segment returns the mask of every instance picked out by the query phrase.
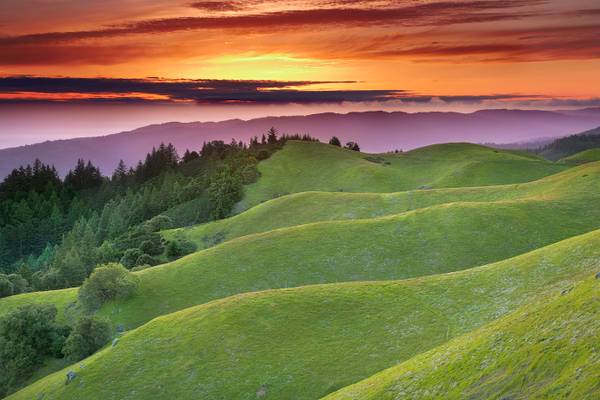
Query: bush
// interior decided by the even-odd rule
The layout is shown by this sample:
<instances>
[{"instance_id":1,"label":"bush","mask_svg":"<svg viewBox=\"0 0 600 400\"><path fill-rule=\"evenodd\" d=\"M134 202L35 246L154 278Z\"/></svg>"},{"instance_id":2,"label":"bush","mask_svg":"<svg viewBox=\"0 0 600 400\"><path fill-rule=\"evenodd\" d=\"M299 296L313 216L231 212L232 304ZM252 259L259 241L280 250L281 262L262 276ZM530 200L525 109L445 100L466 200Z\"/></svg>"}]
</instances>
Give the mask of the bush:
<instances>
[{"instance_id":1,"label":"bush","mask_svg":"<svg viewBox=\"0 0 600 400\"><path fill-rule=\"evenodd\" d=\"M23 293L27 290L28 286L28 282L21 275L17 274L11 274L6 278L12 283L13 287L13 294L18 294Z\"/></svg>"},{"instance_id":2,"label":"bush","mask_svg":"<svg viewBox=\"0 0 600 400\"><path fill-rule=\"evenodd\" d=\"M158 264L160 262L153 257L147 254L143 254L136 260L135 267L137 267L143 265L148 265L153 266Z\"/></svg>"},{"instance_id":3,"label":"bush","mask_svg":"<svg viewBox=\"0 0 600 400\"><path fill-rule=\"evenodd\" d=\"M9 296L13 295L13 285L12 283L6 275L2 274L0 274L0 298Z\"/></svg>"},{"instance_id":4,"label":"bush","mask_svg":"<svg viewBox=\"0 0 600 400\"><path fill-rule=\"evenodd\" d=\"M341 144L340 139L335 136L331 136L333 137L329 140L329 144L332 145L339 147L341 147Z\"/></svg>"},{"instance_id":5,"label":"bush","mask_svg":"<svg viewBox=\"0 0 600 400\"><path fill-rule=\"evenodd\" d=\"M258 160L264 160L270 157L270 153L266 150L264 149L262 149L257 153L256 158Z\"/></svg>"},{"instance_id":6,"label":"bush","mask_svg":"<svg viewBox=\"0 0 600 400\"><path fill-rule=\"evenodd\" d=\"M121 264L113 263L109 263L97 267L90 276L85 280L78 293L79 300L84 307L89 310L94 310L98 308L107 301L114 299L119 299L126 298L133 295L137 287L137 279L125 268Z\"/></svg>"},{"instance_id":7,"label":"bush","mask_svg":"<svg viewBox=\"0 0 600 400\"><path fill-rule=\"evenodd\" d=\"M174 224L171 218L165 215L158 215L148 221L144 224L149 231L155 232L166 229L170 229L174 227Z\"/></svg>"},{"instance_id":8,"label":"bush","mask_svg":"<svg viewBox=\"0 0 600 400\"><path fill-rule=\"evenodd\" d=\"M67 338L62 349L62 353L71 361L78 361L92 354L109 342L112 334L110 324L107 320L96 316L83 316L77 321L73 330Z\"/></svg>"},{"instance_id":9,"label":"bush","mask_svg":"<svg viewBox=\"0 0 600 400\"><path fill-rule=\"evenodd\" d=\"M127 249L124 254L120 261L121 264L128 268L133 268L131 267L135 266L137 260L143 253L140 249L136 248L131 248L133 249Z\"/></svg>"},{"instance_id":10,"label":"bush","mask_svg":"<svg viewBox=\"0 0 600 400\"><path fill-rule=\"evenodd\" d=\"M57 313L56 307L48 304L41 305L31 304L19 308L0 319L0 397L29 378L34 370L43 364L45 356L61 356L60 351L69 332L68 328L58 325L55 320Z\"/></svg>"},{"instance_id":11,"label":"bush","mask_svg":"<svg viewBox=\"0 0 600 400\"><path fill-rule=\"evenodd\" d=\"M160 241L145 240L141 243L140 248L142 252L152 256L158 255L162 253L164 249Z\"/></svg>"},{"instance_id":12,"label":"bush","mask_svg":"<svg viewBox=\"0 0 600 400\"><path fill-rule=\"evenodd\" d=\"M168 258L174 258L181 257L188 254L192 253L196 250L196 246L194 243L187 240L179 239L175 239L177 240L169 241L166 247L166 254Z\"/></svg>"}]
</instances>

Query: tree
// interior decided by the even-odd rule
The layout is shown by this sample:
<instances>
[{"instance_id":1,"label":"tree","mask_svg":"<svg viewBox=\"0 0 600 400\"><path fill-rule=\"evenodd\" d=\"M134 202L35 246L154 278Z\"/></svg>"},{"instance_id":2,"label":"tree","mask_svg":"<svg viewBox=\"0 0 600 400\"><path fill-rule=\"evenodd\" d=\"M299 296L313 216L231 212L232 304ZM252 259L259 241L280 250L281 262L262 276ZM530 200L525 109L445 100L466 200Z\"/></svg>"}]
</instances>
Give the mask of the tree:
<instances>
[{"instance_id":1,"label":"tree","mask_svg":"<svg viewBox=\"0 0 600 400\"><path fill-rule=\"evenodd\" d=\"M143 254L135 261L135 266L149 265L152 266L157 265L159 262L155 258L148 254Z\"/></svg>"},{"instance_id":2,"label":"tree","mask_svg":"<svg viewBox=\"0 0 600 400\"><path fill-rule=\"evenodd\" d=\"M95 316L84 316L77 320L74 328L66 340L62 349L62 353L71 361L78 361L92 354L109 342L112 334L110 324L106 319Z\"/></svg>"},{"instance_id":3,"label":"tree","mask_svg":"<svg viewBox=\"0 0 600 400\"><path fill-rule=\"evenodd\" d=\"M129 297L133 295L137 288L137 279L124 267L120 264L114 263L109 263L97 267L90 276L85 280L78 293L78 298L82 305L88 310L94 310L98 308L107 301L115 299L121 299Z\"/></svg>"},{"instance_id":4,"label":"tree","mask_svg":"<svg viewBox=\"0 0 600 400\"><path fill-rule=\"evenodd\" d=\"M128 175L128 170L124 161L121 159L118 164L112 176L112 181L116 183L123 183L127 177Z\"/></svg>"},{"instance_id":5,"label":"tree","mask_svg":"<svg viewBox=\"0 0 600 400\"><path fill-rule=\"evenodd\" d=\"M11 283L13 287L13 294L18 294L22 293L26 291L28 287L28 283L21 275L13 273L7 276L8 279Z\"/></svg>"},{"instance_id":6,"label":"tree","mask_svg":"<svg viewBox=\"0 0 600 400\"><path fill-rule=\"evenodd\" d=\"M242 198L242 186L240 178L234 173L231 168L226 167L214 176L208 188L209 199L211 210L211 215L215 220L226 217L231 211L233 207Z\"/></svg>"},{"instance_id":7,"label":"tree","mask_svg":"<svg viewBox=\"0 0 600 400\"><path fill-rule=\"evenodd\" d=\"M2 274L0 274L0 298L5 297L7 297L13 295L14 291L13 285L12 283L6 275Z\"/></svg>"},{"instance_id":8,"label":"tree","mask_svg":"<svg viewBox=\"0 0 600 400\"><path fill-rule=\"evenodd\" d=\"M268 144L272 144L277 143L277 130L273 127L272 127L268 130L267 135L267 140Z\"/></svg>"},{"instance_id":9,"label":"tree","mask_svg":"<svg viewBox=\"0 0 600 400\"><path fill-rule=\"evenodd\" d=\"M351 150L356 151L360 151L360 147L359 147L358 143L351 141L350 141L346 143L345 148Z\"/></svg>"},{"instance_id":10,"label":"tree","mask_svg":"<svg viewBox=\"0 0 600 400\"><path fill-rule=\"evenodd\" d=\"M341 143L338 137L334 136L331 136L333 137L329 140L329 144L332 145L339 147L341 147Z\"/></svg>"},{"instance_id":11,"label":"tree","mask_svg":"<svg viewBox=\"0 0 600 400\"><path fill-rule=\"evenodd\" d=\"M186 163L194 160L199 158L200 157L198 153L196 151L192 151L186 150L183 156L182 161L184 163Z\"/></svg>"},{"instance_id":12,"label":"tree","mask_svg":"<svg viewBox=\"0 0 600 400\"><path fill-rule=\"evenodd\" d=\"M125 267L130 268L136 265L137 260L143 253L140 249L136 248L132 248L126 250L123 256L120 260L120 263L125 266Z\"/></svg>"},{"instance_id":13,"label":"tree","mask_svg":"<svg viewBox=\"0 0 600 400\"><path fill-rule=\"evenodd\" d=\"M166 256L171 259L183 256L191 253L195 251L196 247L194 243L189 241L180 239L176 239L168 242L166 248Z\"/></svg>"},{"instance_id":14,"label":"tree","mask_svg":"<svg viewBox=\"0 0 600 400\"><path fill-rule=\"evenodd\" d=\"M32 372L43 363L44 358L48 356L61 356L60 351L69 332L68 328L58 325L55 320L57 313L56 307L48 304L31 304L18 308L0 319L0 396L4 395L12 388L16 387L31 376Z\"/></svg>"}]
</instances>

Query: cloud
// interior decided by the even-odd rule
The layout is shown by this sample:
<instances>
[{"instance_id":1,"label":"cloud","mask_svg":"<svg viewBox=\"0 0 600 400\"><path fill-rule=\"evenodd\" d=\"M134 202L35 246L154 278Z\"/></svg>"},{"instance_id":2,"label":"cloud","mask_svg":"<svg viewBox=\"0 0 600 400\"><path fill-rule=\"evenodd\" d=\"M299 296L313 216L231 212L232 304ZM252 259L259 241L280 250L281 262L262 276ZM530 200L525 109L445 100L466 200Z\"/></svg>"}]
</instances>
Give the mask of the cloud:
<instances>
[{"instance_id":1,"label":"cloud","mask_svg":"<svg viewBox=\"0 0 600 400\"><path fill-rule=\"evenodd\" d=\"M438 99L445 102L475 103L488 100L534 99L535 95L512 94L503 94L463 96L438 96L422 95L403 90L310 90L311 85L321 84L354 83L346 81L295 81L223 80L166 80L157 78L133 79L54 77L8 76L0 78L0 101L5 103L16 102L112 102L120 103L193 102L205 104L245 103L250 104L279 104L298 103L296 104L378 102L401 101L406 102L425 103Z\"/></svg>"},{"instance_id":2,"label":"cloud","mask_svg":"<svg viewBox=\"0 0 600 400\"><path fill-rule=\"evenodd\" d=\"M13 36L0 37L0 46L33 45L37 44L73 42L90 39L124 36L134 34L150 34L213 29L249 29L257 31L269 31L293 28L300 26L315 25L329 28L336 25L367 25L432 26L517 19L535 15L530 12L518 12L514 8L539 3L539 1L509 0L478 1L421 3L397 8L319 8L300 10L291 10L254 14L239 14L231 16L193 17L181 17L146 20L97 29L68 32L52 32Z\"/></svg>"},{"instance_id":3,"label":"cloud","mask_svg":"<svg viewBox=\"0 0 600 400\"><path fill-rule=\"evenodd\" d=\"M197 1L190 4L190 7L204 11L212 12L217 11L238 11L243 9L243 5L237 1Z\"/></svg>"}]
</instances>

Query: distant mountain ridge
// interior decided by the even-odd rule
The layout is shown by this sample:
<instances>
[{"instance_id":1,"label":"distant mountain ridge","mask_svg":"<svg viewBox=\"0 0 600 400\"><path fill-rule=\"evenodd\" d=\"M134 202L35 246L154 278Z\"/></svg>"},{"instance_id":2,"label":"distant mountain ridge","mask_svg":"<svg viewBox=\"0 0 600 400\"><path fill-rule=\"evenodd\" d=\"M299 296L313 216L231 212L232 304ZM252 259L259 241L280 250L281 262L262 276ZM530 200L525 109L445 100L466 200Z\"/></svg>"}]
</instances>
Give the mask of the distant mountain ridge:
<instances>
[{"instance_id":1,"label":"distant mountain ridge","mask_svg":"<svg viewBox=\"0 0 600 400\"><path fill-rule=\"evenodd\" d=\"M298 116L268 117L246 120L235 119L218 122L167 123L142 127L131 131L102 136L53 141L0 150L0 176L5 176L14 168L32 162L37 158L46 163L55 165L60 173L64 174L75 165L77 158L90 159L105 174L110 174L121 158L129 165L135 165L152 147L164 142L172 142L181 153L187 148L200 149L204 141L237 139L247 141L254 135L260 135L271 127L276 127L281 133L308 133L324 141L336 134L343 142L351 140L358 141L365 152L382 152L397 149L410 149L436 143L451 142L488 142L505 143L523 141L544 137L558 137L600 126L600 109L591 109L553 112L534 110L483 110L467 114L454 112L430 112L414 113L377 111L369 112L355 112L346 114L326 113Z\"/></svg>"}]
</instances>

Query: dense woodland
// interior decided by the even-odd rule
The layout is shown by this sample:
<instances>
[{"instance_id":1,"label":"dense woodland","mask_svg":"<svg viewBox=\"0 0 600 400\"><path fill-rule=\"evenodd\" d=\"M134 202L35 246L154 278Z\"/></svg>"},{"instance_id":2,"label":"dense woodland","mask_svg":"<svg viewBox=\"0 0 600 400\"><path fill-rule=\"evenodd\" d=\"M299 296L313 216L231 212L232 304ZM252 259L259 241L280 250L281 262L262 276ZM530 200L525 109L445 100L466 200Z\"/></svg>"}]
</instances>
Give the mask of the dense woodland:
<instances>
[{"instance_id":1,"label":"dense woodland","mask_svg":"<svg viewBox=\"0 0 600 400\"><path fill-rule=\"evenodd\" d=\"M564 157L570 156L585 150L596 148L600 148L600 128L596 128L579 134L572 135L557 139L548 144L535 149L528 150L550 160L556 161Z\"/></svg>"},{"instance_id":2,"label":"dense woodland","mask_svg":"<svg viewBox=\"0 0 600 400\"><path fill-rule=\"evenodd\" d=\"M161 144L134 167L128 167L121 161L110 177L104 176L90 161L80 160L62 180L54 167L36 160L33 164L16 168L0 185L0 297L32 290L48 290L80 285L97 264L119 262L131 269L139 269L174 259L195 250L192 244L179 241L165 242L156 231L164 229L189 225L226 217L242 196L242 186L258 179L257 162L266 159L287 140L316 140L307 135L279 136L274 128L260 138L254 137L248 145L234 140L229 143L218 141L206 143L197 151L188 149L181 158L171 144Z\"/></svg>"}]
</instances>

